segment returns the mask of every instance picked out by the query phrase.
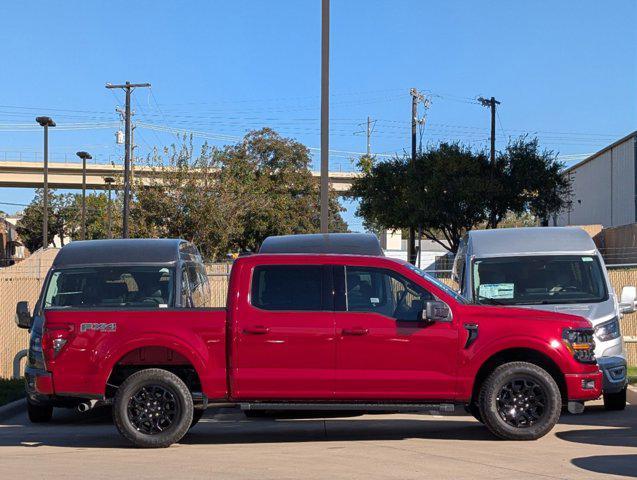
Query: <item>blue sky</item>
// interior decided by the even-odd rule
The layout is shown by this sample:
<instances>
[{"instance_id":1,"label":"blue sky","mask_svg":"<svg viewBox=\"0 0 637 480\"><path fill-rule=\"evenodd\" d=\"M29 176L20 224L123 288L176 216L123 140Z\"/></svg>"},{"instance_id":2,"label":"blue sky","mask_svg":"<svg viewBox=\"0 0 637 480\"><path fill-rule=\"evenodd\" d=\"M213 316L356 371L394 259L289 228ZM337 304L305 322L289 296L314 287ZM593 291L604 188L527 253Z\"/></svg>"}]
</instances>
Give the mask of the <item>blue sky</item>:
<instances>
[{"instance_id":1,"label":"blue sky","mask_svg":"<svg viewBox=\"0 0 637 480\"><path fill-rule=\"evenodd\" d=\"M68 0L64 2L5 2L0 22L0 41L3 46L3 73L0 77L0 159L31 158L41 150L41 131L19 125L32 123L35 115L51 115L60 127L50 135L52 159L73 158L77 149L89 150L97 160L121 162L122 148L113 141L118 119L114 111L124 96L104 89L105 82L152 82L152 94L144 89L134 92L136 121L151 126L138 128L139 154L145 155L152 146L172 143L176 136L156 129L173 128L203 132L210 143L219 145L252 129L269 126L312 147L319 147L320 63L320 0L272 1L127 1L93 2ZM331 53L331 127L332 169L352 169L351 152L365 151L365 135L355 134L368 115L376 120L371 150L384 154L409 150L410 86L432 94L422 143L454 139L480 147L487 145L489 113L473 99L492 95L499 99L498 146L504 145L507 138L527 132L538 135L543 146L558 151L571 163L579 155L593 152L637 128L637 7L635 0L598 1L514 1L332 0ZM0 202L29 203L32 190L0 188ZM361 228L350 207L346 217L354 230ZM21 207L0 204L0 209L11 212Z\"/></svg>"}]
</instances>

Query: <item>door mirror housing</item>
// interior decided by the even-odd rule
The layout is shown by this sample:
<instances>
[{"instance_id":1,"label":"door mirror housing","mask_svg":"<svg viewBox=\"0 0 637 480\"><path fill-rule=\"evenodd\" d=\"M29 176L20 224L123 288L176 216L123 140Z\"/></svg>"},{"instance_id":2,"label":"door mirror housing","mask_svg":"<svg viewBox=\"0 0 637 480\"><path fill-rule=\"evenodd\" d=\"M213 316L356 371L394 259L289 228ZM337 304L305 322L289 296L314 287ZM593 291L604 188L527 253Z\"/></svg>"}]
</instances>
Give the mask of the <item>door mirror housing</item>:
<instances>
[{"instance_id":1,"label":"door mirror housing","mask_svg":"<svg viewBox=\"0 0 637 480\"><path fill-rule=\"evenodd\" d=\"M431 323L438 322L451 322L451 313L450 309L447 304L441 301L437 300L431 301L426 301L425 308L422 313L422 319L427 322Z\"/></svg>"},{"instance_id":2,"label":"door mirror housing","mask_svg":"<svg viewBox=\"0 0 637 480\"><path fill-rule=\"evenodd\" d=\"M624 286L622 289L619 305L620 311L623 313L632 313L636 311L637 307L637 288L634 286Z\"/></svg>"},{"instance_id":3,"label":"door mirror housing","mask_svg":"<svg viewBox=\"0 0 637 480\"><path fill-rule=\"evenodd\" d=\"M16 306L16 312L15 319L16 325L20 328L27 329L31 328L32 322L32 316L30 311L29 306L27 301L19 301Z\"/></svg>"}]
</instances>

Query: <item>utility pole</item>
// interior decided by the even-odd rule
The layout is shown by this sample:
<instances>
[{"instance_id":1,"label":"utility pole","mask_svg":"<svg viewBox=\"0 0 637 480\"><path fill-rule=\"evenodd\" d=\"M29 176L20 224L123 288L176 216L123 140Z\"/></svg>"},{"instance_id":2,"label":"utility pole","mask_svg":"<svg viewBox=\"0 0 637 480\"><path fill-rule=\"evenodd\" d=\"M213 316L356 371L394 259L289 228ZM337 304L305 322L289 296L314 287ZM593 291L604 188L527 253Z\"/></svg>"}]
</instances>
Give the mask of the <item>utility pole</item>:
<instances>
[{"instance_id":1,"label":"utility pole","mask_svg":"<svg viewBox=\"0 0 637 480\"><path fill-rule=\"evenodd\" d=\"M104 180L107 185L108 196L107 213L108 221L107 219L108 227L108 238L112 240L112 206L111 193L112 185L116 180L112 177L105 177Z\"/></svg>"},{"instance_id":2,"label":"utility pole","mask_svg":"<svg viewBox=\"0 0 637 480\"><path fill-rule=\"evenodd\" d=\"M125 84L114 85L107 83L106 86L107 89L113 89L117 88L125 90L125 145L124 168L124 187L123 210L123 219L122 238L129 238L129 222L130 200L130 173L131 151L131 92L136 88L144 88L151 87L150 83L131 84L128 80Z\"/></svg>"},{"instance_id":3,"label":"utility pole","mask_svg":"<svg viewBox=\"0 0 637 480\"><path fill-rule=\"evenodd\" d=\"M367 147L366 151L367 157L371 157L371 140L370 142L371 134L371 120L369 116L367 118L367 128L366 132L367 140Z\"/></svg>"},{"instance_id":4,"label":"utility pole","mask_svg":"<svg viewBox=\"0 0 637 480\"><path fill-rule=\"evenodd\" d=\"M44 209L43 216L43 247L44 249L48 248L49 241L48 240L48 127L56 127L56 123L49 117L42 116L35 119L37 123L44 128L44 144L43 161L44 165L43 184L43 205Z\"/></svg>"},{"instance_id":5,"label":"utility pole","mask_svg":"<svg viewBox=\"0 0 637 480\"><path fill-rule=\"evenodd\" d=\"M321 156L320 209L320 227L321 233L328 233L329 211L329 45L330 23L330 0L322 0L322 26L321 71Z\"/></svg>"},{"instance_id":6,"label":"utility pole","mask_svg":"<svg viewBox=\"0 0 637 480\"><path fill-rule=\"evenodd\" d=\"M491 112L491 124L490 147L490 158L491 168L494 169L495 167L495 142L496 120L496 105L501 104L493 97L487 99L483 97L479 97L478 100L482 105L482 106L489 107ZM492 173L493 176L493 170Z\"/></svg>"}]
</instances>

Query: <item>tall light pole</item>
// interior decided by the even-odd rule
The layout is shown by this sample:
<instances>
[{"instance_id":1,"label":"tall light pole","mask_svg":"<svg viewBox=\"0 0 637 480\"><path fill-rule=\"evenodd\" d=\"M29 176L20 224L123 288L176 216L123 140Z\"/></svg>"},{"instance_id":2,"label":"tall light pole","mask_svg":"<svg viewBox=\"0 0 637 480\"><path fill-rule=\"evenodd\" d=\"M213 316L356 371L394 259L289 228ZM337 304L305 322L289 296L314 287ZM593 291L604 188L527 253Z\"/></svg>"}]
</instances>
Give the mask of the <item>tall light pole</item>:
<instances>
[{"instance_id":1,"label":"tall light pole","mask_svg":"<svg viewBox=\"0 0 637 480\"><path fill-rule=\"evenodd\" d=\"M322 43L321 66L321 143L320 147L321 151L320 211L320 225L321 233L328 233L329 207L329 103L329 64L330 0L322 0Z\"/></svg>"},{"instance_id":2,"label":"tall light pole","mask_svg":"<svg viewBox=\"0 0 637 480\"><path fill-rule=\"evenodd\" d=\"M108 238L112 240L112 211L111 206L112 208L111 195L111 186L115 180L113 177L105 177L104 180L107 185L108 197L107 209L108 225Z\"/></svg>"},{"instance_id":3,"label":"tall light pole","mask_svg":"<svg viewBox=\"0 0 637 480\"><path fill-rule=\"evenodd\" d=\"M81 217L81 239L84 240L86 239L86 163L87 159L92 159L92 156L88 152L80 151L75 154L82 159L82 194Z\"/></svg>"},{"instance_id":4,"label":"tall light pole","mask_svg":"<svg viewBox=\"0 0 637 480\"><path fill-rule=\"evenodd\" d=\"M49 243L48 240L48 128L57 126L51 117L41 116L36 118L36 122L44 128L44 168L43 191L43 205L44 209L43 216L43 248L46 249Z\"/></svg>"}]
</instances>

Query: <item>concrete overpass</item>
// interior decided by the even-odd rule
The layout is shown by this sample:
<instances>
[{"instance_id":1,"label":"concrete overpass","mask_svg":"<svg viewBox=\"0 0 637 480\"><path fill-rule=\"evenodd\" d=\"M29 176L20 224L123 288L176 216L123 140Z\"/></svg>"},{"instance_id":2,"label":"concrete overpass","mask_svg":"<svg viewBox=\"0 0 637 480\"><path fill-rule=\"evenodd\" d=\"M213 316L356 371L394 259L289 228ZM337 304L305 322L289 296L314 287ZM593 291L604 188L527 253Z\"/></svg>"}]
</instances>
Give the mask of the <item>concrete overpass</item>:
<instances>
[{"instance_id":1,"label":"concrete overpass","mask_svg":"<svg viewBox=\"0 0 637 480\"><path fill-rule=\"evenodd\" d=\"M43 188L43 162L0 161L0 187ZM50 188L73 189L81 189L82 183L82 165L78 163L49 162L48 184ZM116 179L115 184L120 183L123 172L121 165L101 164L87 164L87 189L106 189L105 178L112 177ZM350 189L352 181L361 174L353 172L330 172L329 177L332 187L339 193L345 193ZM134 175L143 181L155 177L161 176L161 171L145 165L134 166ZM320 172L312 172L313 176L319 178Z\"/></svg>"}]
</instances>

